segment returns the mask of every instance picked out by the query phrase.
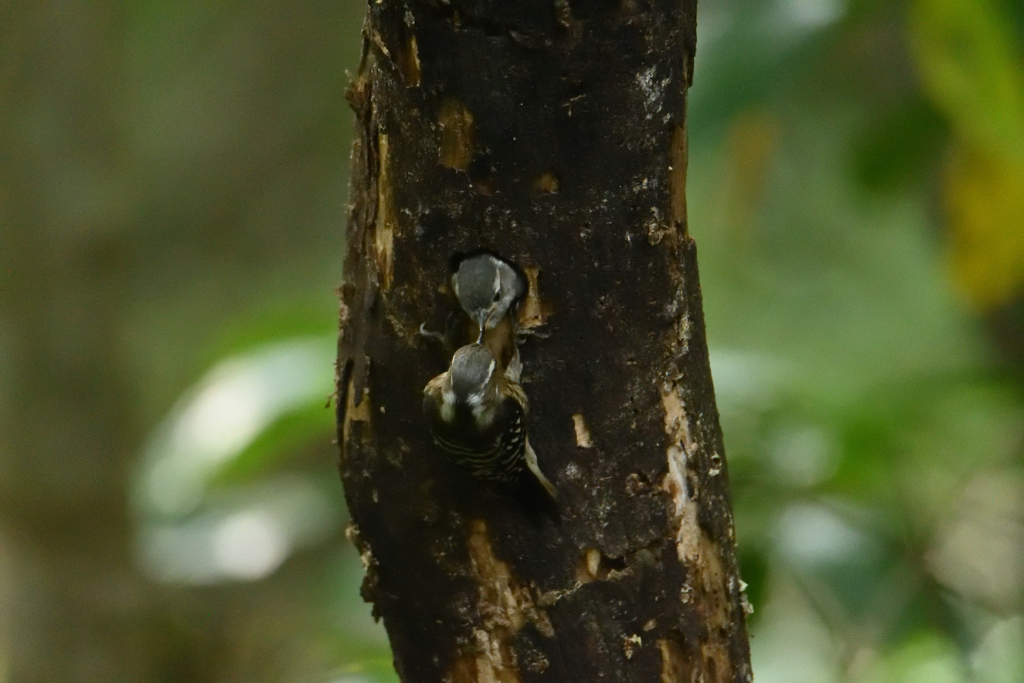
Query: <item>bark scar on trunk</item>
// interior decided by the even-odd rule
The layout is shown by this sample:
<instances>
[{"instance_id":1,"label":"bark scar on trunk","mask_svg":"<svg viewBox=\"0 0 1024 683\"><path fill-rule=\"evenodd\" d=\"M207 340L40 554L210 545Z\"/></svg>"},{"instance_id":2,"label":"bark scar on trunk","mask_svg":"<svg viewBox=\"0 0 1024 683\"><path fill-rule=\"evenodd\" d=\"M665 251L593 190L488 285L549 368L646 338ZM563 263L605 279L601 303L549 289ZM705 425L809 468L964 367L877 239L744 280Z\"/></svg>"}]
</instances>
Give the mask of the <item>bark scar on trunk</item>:
<instances>
[{"instance_id":1,"label":"bark scar on trunk","mask_svg":"<svg viewBox=\"0 0 1024 683\"><path fill-rule=\"evenodd\" d=\"M554 173L547 171L538 176L534 183L534 190L539 194L554 194L558 192L559 186L558 178Z\"/></svg>"},{"instance_id":2,"label":"bark scar on trunk","mask_svg":"<svg viewBox=\"0 0 1024 683\"><path fill-rule=\"evenodd\" d=\"M405 47L403 63L403 75L405 83L407 87L417 87L420 85L421 73L421 66L419 58L417 41L415 35L410 34Z\"/></svg>"},{"instance_id":3,"label":"bark scar on trunk","mask_svg":"<svg viewBox=\"0 0 1024 683\"><path fill-rule=\"evenodd\" d=\"M584 448L593 448L593 443L591 435L583 414L579 413L573 415L574 428L577 446Z\"/></svg>"},{"instance_id":4,"label":"bark scar on trunk","mask_svg":"<svg viewBox=\"0 0 1024 683\"><path fill-rule=\"evenodd\" d=\"M689 662L685 651L674 639L664 638L657 641L661 657L661 683L691 683L694 679L694 674L700 671L694 671L693 665Z\"/></svg>"},{"instance_id":5,"label":"bark scar on trunk","mask_svg":"<svg viewBox=\"0 0 1024 683\"><path fill-rule=\"evenodd\" d=\"M394 271L394 236L398 225L391 193L391 181L389 174L388 136L380 132L378 140L377 211L374 232L373 248L379 279L380 289L385 292L391 287Z\"/></svg>"},{"instance_id":6,"label":"bark scar on trunk","mask_svg":"<svg viewBox=\"0 0 1024 683\"><path fill-rule=\"evenodd\" d=\"M673 128L670 146L670 155L669 178L670 187L669 218L672 225L685 233L687 224L687 207L685 190L688 166L688 137L686 125L678 125Z\"/></svg>"},{"instance_id":7,"label":"bark scar on trunk","mask_svg":"<svg viewBox=\"0 0 1024 683\"><path fill-rule=\"evenodd\" d=\"M702 533L699 527L695 483L688 473L688 461L695 453L697 445L693 440L688 419L683 402L674 385L669 385L661 394L665 415L665 432L670 437L667 451L668 471L661 487L669 494L677 522L676 547L679 560L685 563L696 561L698 554L698 542Z\"/></svg>"},{"instance_id":8,"label":"bark scar on trunk","mask_svg":"<svg viewBox=\"0 0 1024 683\"><path fill-rule=\"evenodd\" d=\"M680 600L695 609L708 629L708 637L701 645L702 671L708 674L708 681L725 683L734 679L727 634L730 623L730 586L722 561L722 547L707 534L700 524L698 476L691 470L703 445L694 440L683 400L675 383L669 383L662 391L661 397L665 415L665 430L670 439L667 451L668 469L662 487L669 495L677 527L675 542L679 560L688 569L688 578L681 591ZM689 665L676 656L679 650L671 641L663 640L659 642L663 660L663 681L689 680L681 677Z\"/></svg>"},{"instance_id":9,"label":"bark scar on trunk","mask_svg":"<svg viewBox=\"0 0 1024 683\"><path fill-rule=\"evenodd\" d=\"M355 385L355 378L349 371L349 379L345 397L344 419L342 429L342 453L344 453L352 434L353 423L363 423L364 431L370 420L370 410L369 387L364 387L361 395L358 394Z\"/></svg>"},{"instance_id":10,"label":"bark scar on trunk","mask_svg":"<svg viewBox=\"0 0 1024 683\"><path fill-rule=\"evenodd\" d=\"M555 638L555 631L544 609L538 607L536 591L515 579L508 565L494 555L487 525L483 519L470 521L467 542L472 569L480 589L477 608L483 619L482 627L475 630L473 651L465 654L456 661L448 678L453 683L464 681L490 681L512 683L519 681L518 664L512 650L512 641L525 624L532 624L540 635L546 638ZM547 668L545 664L534 662L533 667Z\"/></svg>"},{"instance_id":11,"label":"bark scar on trunk","mask_svg":"<svg viewBox=\"0 0 1024 683\"><path fill-rule=\"evenodd\" d=\"M535 266L526 265L521 267L528 280L528 289L527 294L520 306L518 314L518 325L520 330L530 330L544 325L552 312L550 308L541 297L539 291L539 283L540 269Z\"/></svg>"},{"instance_id":12,"label":"bark scar on trunk","mask_svg":"<svg viewBox=\"0 0 1024 683\"><path fill-rule=\"evenodd\" d=\"M439 121L441 129L440 160L443 165L461 171L466 171L473 157L474 149L474 119L472 113L458 100L447 96L441 103Z\"/></svg>"}]
</instances>

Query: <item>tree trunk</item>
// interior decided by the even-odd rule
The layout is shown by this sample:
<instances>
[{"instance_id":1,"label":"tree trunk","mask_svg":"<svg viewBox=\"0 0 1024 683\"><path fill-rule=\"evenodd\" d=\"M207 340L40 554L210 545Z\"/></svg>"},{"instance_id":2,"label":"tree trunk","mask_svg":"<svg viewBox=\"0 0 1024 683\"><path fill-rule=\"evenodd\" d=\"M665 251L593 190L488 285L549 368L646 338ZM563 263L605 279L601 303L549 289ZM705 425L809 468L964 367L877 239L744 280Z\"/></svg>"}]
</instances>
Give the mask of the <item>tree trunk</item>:
<instances>
[{"instance_id":1,"label":"tree trunk","mask_svg":"<svg viewBox=\"0 0 1024 683\"><path fill-rule=\"evenodd\" d=\"M396 668L404 681L750 681L749 654L723 447L709 368L694 245L686 230L686 97L695 45L694 0L506 2L379 0L368 3L363 61L348 94L357 114L338 365L341 471L353 520L351 531L366 564L364 596L384 620L393 646ZM460 471L432 447L420 406L424 383L446 368L451 355L416 333L421 323L439 330L456 306L447 288L451 255L478 247L490 248L524 267L533 285L521 318L546 333L523 343L524 387L531 404L529 434L543 470L559 490L559 518L538 518L517 501Z\"/></svg>"}]
</instances>

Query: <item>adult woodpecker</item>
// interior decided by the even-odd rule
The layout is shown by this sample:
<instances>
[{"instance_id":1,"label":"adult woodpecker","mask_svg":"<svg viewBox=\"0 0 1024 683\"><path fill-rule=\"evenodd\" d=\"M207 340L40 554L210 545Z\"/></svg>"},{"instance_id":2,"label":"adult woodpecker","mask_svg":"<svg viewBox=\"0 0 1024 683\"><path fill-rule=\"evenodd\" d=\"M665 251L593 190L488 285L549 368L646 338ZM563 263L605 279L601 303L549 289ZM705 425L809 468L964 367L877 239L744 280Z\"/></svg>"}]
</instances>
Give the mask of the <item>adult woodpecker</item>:
<instances>
[{"instance_id":1,"label":"adult woodpecker","mask_svg":"<svg viewBox=\"0 0 1024 683\"><path fill-rule=\"evenodd\" d=\"M448 369L428 382L424 389L423 408L434 441L452 461L464 468L475 477L516 487L532 481L540 484L553 501L557 496L556 489L541 471L527 434L528 401L520 385L500 369L491 351L484 344L474 343L462 347L455 354Z\"/></svg>"}]
</instances>

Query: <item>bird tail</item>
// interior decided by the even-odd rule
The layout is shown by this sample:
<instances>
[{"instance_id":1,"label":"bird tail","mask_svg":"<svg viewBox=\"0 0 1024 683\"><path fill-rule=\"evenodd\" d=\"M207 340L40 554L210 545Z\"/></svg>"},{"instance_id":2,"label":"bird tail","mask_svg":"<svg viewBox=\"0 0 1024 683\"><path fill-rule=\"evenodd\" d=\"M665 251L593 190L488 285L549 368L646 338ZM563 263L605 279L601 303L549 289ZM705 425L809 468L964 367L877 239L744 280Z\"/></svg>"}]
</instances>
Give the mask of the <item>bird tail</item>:
<instances>
[{"instance_id":1,"label":"bird tail","mask_svg":"<svg viewBox=\"0 0 1024 683\"><path fill-rule=\"evenodd\" d=\"M505 488L522 507L530 518L537 524L544 517L557 522L560 517L559 507L557 503L557 491L554 486L540 470L537 464L536 455L527 440L525 453L527 469L520 470L514 481L508 483Z\"/></svg>"},{"instance_id":2,"label":"bird tail","mask_svg":"<svg viewBox=\"0 0 1024 683\"><path fill-rule=\"evenodd\" d=\"M547 478L540 469L538 463L536 454L531 445L528 436L525 441L525 459L527 467L536 478L537 482L541 485L553 501L557 501L558 497L557 491L553 484Z\"/></svg>"}]
</instances>

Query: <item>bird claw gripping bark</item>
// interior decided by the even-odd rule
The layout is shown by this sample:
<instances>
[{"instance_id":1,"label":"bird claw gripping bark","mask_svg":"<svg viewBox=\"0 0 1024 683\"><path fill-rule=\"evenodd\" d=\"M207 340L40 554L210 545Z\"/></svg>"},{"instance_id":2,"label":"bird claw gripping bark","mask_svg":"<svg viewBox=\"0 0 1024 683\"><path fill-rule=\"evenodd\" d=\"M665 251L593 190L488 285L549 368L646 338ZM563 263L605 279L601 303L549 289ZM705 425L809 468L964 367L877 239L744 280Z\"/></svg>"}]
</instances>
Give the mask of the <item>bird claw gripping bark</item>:
<instances>
[{"instance_id":1,"label":"bird claw gripping bark","mask_svg":"<svg viewBox=\"0 0 1024 683\"><path fill-rule=\"evenodd\" d=\"M444 333L436 332L428 330L425 323L421 323L418 332L419 336L428 340L437 342L446 347L448 343L448 338Z\"/></svg>"}]
</instances>

